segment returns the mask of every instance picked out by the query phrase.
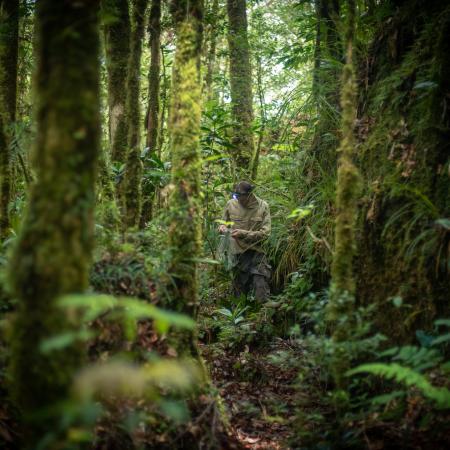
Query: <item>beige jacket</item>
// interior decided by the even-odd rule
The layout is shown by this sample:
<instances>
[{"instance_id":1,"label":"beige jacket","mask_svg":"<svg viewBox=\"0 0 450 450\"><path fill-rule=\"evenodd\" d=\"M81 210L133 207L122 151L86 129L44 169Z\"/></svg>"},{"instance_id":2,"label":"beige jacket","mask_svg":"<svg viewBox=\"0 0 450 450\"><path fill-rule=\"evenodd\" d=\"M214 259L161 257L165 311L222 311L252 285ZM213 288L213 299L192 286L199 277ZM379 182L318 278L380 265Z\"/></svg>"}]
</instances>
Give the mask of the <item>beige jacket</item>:
<instances>
[{"instance_id":1,"label":"beige jacket","mask_svg":"<svg viewBox=\"0 0 450 450\"><path fill-rule=\"evenodd\" d=\"M223 220L227 222L232 222L231 230L246 230L244 238L232 239L232 252L239 255L249 249L263 252L262 245L263 241L269 237L271 230L271 220L269 206L266 202L253 195L246 207L241 206L237 199L233 199L229 200L226 205L223 216Z\"/></svg>"}]
</instances>

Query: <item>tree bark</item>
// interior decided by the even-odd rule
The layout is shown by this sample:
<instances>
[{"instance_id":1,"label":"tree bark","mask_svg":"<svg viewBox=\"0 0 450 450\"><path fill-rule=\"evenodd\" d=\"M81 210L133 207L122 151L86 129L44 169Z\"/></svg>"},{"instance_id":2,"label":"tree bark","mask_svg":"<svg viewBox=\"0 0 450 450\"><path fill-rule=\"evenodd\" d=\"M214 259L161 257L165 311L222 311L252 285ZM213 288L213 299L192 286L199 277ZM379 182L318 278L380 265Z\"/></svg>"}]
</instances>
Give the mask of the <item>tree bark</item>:
<instances>
[{"instance_id":1,"label":"tree bark","mask_svg":"<svg viewBox=\"0 0 450 450\"><path fill-rule=\"evenodd\" d=\"M446 220L450 215L450 188L448 167L450 163L450 110L448 106L448 93L450 89L450 5L446 2L431 0L425 4L420 0L396 2L388 27L378 30L369 49L366 70L361 77L364 82L359 106L360 164L367 185L360 215L358 245L358 257L356 262L358 299L361 303L380 304L379 310L373 317L378 329L398 342L410 341L416 329L432 329L433 319L449 316L448 293L450 289L449 265L450 257L450 235ZM398 307L386 299L401 297L404 306ZM375 16L383 6L375 4Z\"/></svg>"},{"instance_id":2,"label":"tree bark","mask_svg":"<svg viewBox=\"0 0 450 450\"><path fill-rule=\"evenodd\" d=\"M328 316L333 332L333 340L338 343L347 340L351 334L351 315L353 311L355 292L354 259L356 248L356 223L361 184L359 171L353 162L355 143L354 129L356 117L356 108L357 90L352 56L355 14L355 0L348 0L348 21L346 33L346 63L343 70L343 77L341 97L342 117L342 137L339 149L338 171L336 201L335 238L335 248L332 264L332 278ZM333 369L336 384L338 388L344 388L346 383L345 374L349 367L348 352L337 346L335 350Z\"/></svg>"},{"instance_id":3,"label":"tree bark","mask_svg":"<svg viewBox=\"0 0 450 450\"><path fill-rule=\"evenodd\" d=\"M219 12L219 4L218 0L213 0L212 2L210 14L209 33L209 50L207 56L207 70L205 78L205 84L206 98L209 102L214 98L213 89L213 77L215 69L216 58L217 36L217 20Z\"/></svg>"},{"instance_id":4,"label":"tree bark","mask_svg":"<svg viewBox=\"0 0 450 450\"><path fill-rule=\"evenodd\" d=\"M145 14L148 0L133 0L133 25L130 57L128 63L127 96L127 115L129 120L128 139L128 151L124 183L125 187L125 204L124 225L127 227L133 227L138 226L141 212L142 200L141 180L142 176L141 147L141 122L140 99L140 73L142 49L142 45L145 29Z\"/></svg>"},{"instance_id":5,"label":"tree bark","mask_svg":"<svg viewBox=\"0 0 450 450\"><path fill-rule=\"evenodd\" d=\"M152 161L158 154L158 135L159 129L160 97L160 69L161 51L160 46L161 24L161 0L152 0L149 22L150 41L151 59L149 72L148 109L147 136L147 143L149 159L148 168L153 169L155 165ZM145 187L143 197L143 205L140 223L140 227L144 228L146 223L152 218L153 212L153 208L156 186L152 184Z\"/></svg>"},{"instance_id":6,"label":"tree bark","mask_svg":"<svg viewBox=\"0 0 450 450\"><path fill-rule=\"evenodd\" d=\"M9 276L18 307L17 317L14 327L13 356L13 377L16 396L25 420L24 434L27 448L35 448L43 434L54 429L58 413L52 409L67 396L72 376L82 361L82 350L78 344L47 354L42 353L40 346L45 339L69 330L74 319L65 314L57 304L58 298L66 294L83 292L87 288L93 237L94 186L100 133L99 112L99 35L98 26L99 0L41 0L36 3L37 67L35 90L37 126L34 161L37 179L30 192L28 208L9 266Z\"/></svg>"},{"instance_id":7,"label":"tree bark","mask_svg":"<svg viewBox=\"0 0 450 450\"><path fill-rule=\"evenodd\" d=\"M111 158L114 163L125 163L127 151L128 125L128 121L126 115L126 86L128 62L130 53L130 48L131 30L129 12L129 4L128 0L102 0L102 14L109 20L103 25L105 34L106 59L108 76L109 129L111 148Z\"/></svg>"},{"instance_id":8,"label":"tree bark","mask_svg":"<svg viewBox=\"0 0 450 450\"><path fill-rule=\"evenodd\" d=\"M172 89L169 124L172 165L170 207L171 220L169 230L169 246L173 249L170 272L174 277L174 284L171 288L171 308L196 318L198 298L197 264L195 260L201 255L201 187L200 176L201 170L200 137L201 95L200 62L202 37L202 0L172 1L172 12L176 26L177 43L172 78ZM185 353L198 353L192 335L186 332L178 344Z\"/></svg>"},{"instance_id":9,"label":"tree bark","mask_svg":"<svg viewBox=\"0 0 450 450\"><path fill-rule=\"evenodd\" d=\"M18 47L19 9L19 0L0 0L0 104L1 128L0 133L3 135L0 141L0 239L4 239L8 235L9 229L9 216L8 207L11 195L11 166L10 143L13 133L13 125L16 118Z\"/></svg>"},{"instance_id":10,"label":"tree bark","mask_svg":"<svg viewBox=\"0 0 450 450\"><path fill-rule=\"evenodd\" d=\"M254 146L252 129L253 115L252 92L252 80L250 60L250 50L247 33L247 23L246 0L227 0L227 6L229 25L228 39L230 58L230 82L233 118L235 123L232 142L235 147L234 152L234 159L237 167L237 171L241 177L249 177L251 174L251 163L254 153Z\"/></svg>"}]
</instances>

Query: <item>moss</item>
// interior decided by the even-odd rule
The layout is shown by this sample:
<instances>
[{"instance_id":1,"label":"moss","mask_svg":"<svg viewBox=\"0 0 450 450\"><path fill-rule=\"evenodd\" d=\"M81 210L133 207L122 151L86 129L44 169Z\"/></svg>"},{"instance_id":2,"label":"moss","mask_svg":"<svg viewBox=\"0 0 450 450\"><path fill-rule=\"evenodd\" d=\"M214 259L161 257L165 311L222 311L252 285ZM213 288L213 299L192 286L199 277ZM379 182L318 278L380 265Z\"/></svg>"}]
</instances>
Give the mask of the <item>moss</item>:
<instances>
[{"instance_id":1,"label":"moss","mask_svg":"<svg viewBox=\"0 0 450 450\"><path fill-rule=\"evenodd\" d=\"M88 287L88 272L92 247L95 169L99 145L99 74L98 3L87 0L66 3L43 0L37 3L36 31L37 39L36 107L37 129L34 152L34 163L37 179L30 192L28 206L9 266L9 278L13 293L19 304L14 330L12 378L18 403L24 415L24 433L28 448L34 448L43 433L54 429L56 417L42 414L43 410L51 411L55 404L65 399L74 372L82 361L82 351L76 344L61 351L45 354L40 351L42 341L70 328L72 322L57 305L57 299L64 294L82 292Z\"/></svg>"},{"instance_id":2,"label":"moss","mask_svg":"<svg viewBox=\"0 0 450 450\"><path fill-rule=\"evenodd\" d=\"M360 177L359 172L353 162L355 144L354 127L356 116L356 95L357 91L353 63L353 41L355 4L353 0L348 0L348 19L346 38L347 42L346 61L343 71L343 80L341 94L342 122L342 137L339 149L337 180L335 232L335 246L331 270L332 280L330 292L330 301L328 309L328 319L333 329L333 339L336 343L335 352L333 359L333 374L337 387L343 389L346 384L344 374L349 367L348 352L339 344L351 337L351 319L353 311L355 294L354 259L356 247L355 228L358 210L357 205L360 194Z\"/></svg>"},{"instance_id":3,"label":"moss","mask_svg":"<svg viewBox=\"0 0 450 450\"><path fill-rule=\"evenodd\" d=\"M129 4L128 0L102 0L102 16L104 20L103 26L105 35L106 61L108 76L109 129L111 146L111 157L113 162L124 163L126 159L128 132L128 121L126 115L126 87L128 60L130 53L130 38L131 32L129 12Z\"/></svg>"},{"instance_id":4,"label":"moss","mask_svg":"<svg viewBox=\"0 0 450 450\"><path fill-rule=\"evenodd\" d=\"M159 94L160 96L160 59L161 51L160 47L161 19L161 0L152 0L149 22L151 58L149 73L149 83L147 131L147 146L149 150L150 157L148 163L148 169L151 170L155 168L155 164L152 162L158 154L158 137L159 125L158 121L160 109ZM146 223L151 220L156 186L152 184L145 190L143 201L142 213L140 220L140 227L144 228Z\"/></svg>"},{"instance_id":5,"label":"moss","mask_svg":"<svg viewBox=\"0 0 450 450\"><path fill-rule=\"evenodd\" d=\"M372 63L365 78L370 81L365 96L365 103L361 104L362 122L366 127L360 152L366 185L366 206L361 212L360 219L361 229L358 264L358 288L361 301L370 301L386 305L377 317L378 326L386 333L405 340L413 328L430 326L434 316L448 314L447 294L449 287L448 275L442 250L446 238L435 224L437 218L448 217L450 192L448 176L450 131L450 119L444 98L450 87L449 43L447 38L450 28L450 7L444 3L433 1L425 9L418 0L405 4L394 16L389 30L384 29L376 39L370 55ZM405 303L414 309L398 308L385 303L387 298L401 294ZM394 326L403 322L403 327Z\"/></svg>"},{"instance_id":6,"label":"moss","mask_svg":"<svg viewBox=\"0 0 450 450\"><path fill-rule=\"evenodd\" d=\"M227 6L229 26L228 38L230 58L230 86L234 124L232 143L235 147L234 152L234 158L237 168L238 173L241 173L241 177L250 176L251 168L251 162L255 152L252 129L253 116L252 93L252 78L250 60L250 50L247 33L246 0L227 0Z\"/></svg>"},{"instance_id":7,"label":"moss","mask_svg":"<svg viewBox=\"0 0 450 450\"><path fill-rule=\"evenodd\" d=\"M12 130L16 115L16 104L18 53L19 2L18 0L0 0L0 117L1 133L0 145L0 238L5 238L9 232L9 214L8 209L11 193L11 162L10 147L9 143L12 136Z\"/></svg>"},{"instance_id":8,"label":"moss","mask_svg":"<svg viewBox=\"0 0 450 450\"><path fill-rule=\"evenodd\" d=\"M178 311L193 317L197 315L198 291L198 278L196 258L200 257L201 247L201 189L200 174L201 170L200 137L200 123L202 98L200 76L201 24L202 10L201 1L189 1L189 14L180 2L172 2L172 11L176 24L177 44L172 76L172 90L169 121L170 139L170 152L172 157L171 192L169 200L170 215L169 240L172 251L169 272L174 280L168 287L170 294L170 307ZM198 359L198 353L194 333L184 333L177 337L177 347L183 354L189 354Z\"/></svg>"},{"instance_id":9,"label":"moss","mask_svg":"<svg viewBox=\"0 0 450 450\"><path fill-rule=\"evenodd\" d=\"M354 125L356 117L356 89L352 58L352 44L350 39L347 51L347 61L343 71L343 85L341 97L342 115L342 138L339 150L338 172L336 200L335 247L331 271L332 275L332 301L330 305L330 321L336 321L340 314L348 313L341 307L349 302L341 304L338 299L342 295L355 296L354 261L356 246L355 229L357 214L357 204L360 194L360 177L359 172L353 162L353 157L355 144L354 131Z\"/></svg>"},{"instance_id":10,"label":"moss","mask_svg":"<svg viewBox=\"0 0 450 450\"><path fill-rule=\"evenodd\" d=\"M133 3L133 25L130 56L128 62L127 97L127 114L129 122L128 139L128 150L125 174L124 187L125 212L124 217L124 225L128 227L134 227L138 225L140 217L142 202L141 182L142 172L140 130L140 69L145 20L145 13L148 1L146 0L135 0Z\"/></svg>"}]
</instances>

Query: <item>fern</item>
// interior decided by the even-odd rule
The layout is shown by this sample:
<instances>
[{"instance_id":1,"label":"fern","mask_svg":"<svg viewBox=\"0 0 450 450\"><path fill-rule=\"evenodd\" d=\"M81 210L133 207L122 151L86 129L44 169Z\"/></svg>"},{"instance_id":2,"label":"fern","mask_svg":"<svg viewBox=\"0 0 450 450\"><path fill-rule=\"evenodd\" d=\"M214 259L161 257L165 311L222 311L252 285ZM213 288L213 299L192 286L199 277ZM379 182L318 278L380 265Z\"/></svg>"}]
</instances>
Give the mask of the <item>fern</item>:
<instances>
[{"instance_id":1,"label":"fern","mask_svg":"<svg viewBox=\"0 0 450 450\"><path fill-rule=\"evenodd\" d=\"M368 373L396 381L410 387L414 386L420 390L425 397L435 402L439 408L446 409L450 409L450 392L447 388L443 387L438 388L430 383L425 376L408 367L405 367L395 363L390 364L376 363L365 364L348 371L346 375L349 376L362 373Z\"/></svg>"}]
</instances>

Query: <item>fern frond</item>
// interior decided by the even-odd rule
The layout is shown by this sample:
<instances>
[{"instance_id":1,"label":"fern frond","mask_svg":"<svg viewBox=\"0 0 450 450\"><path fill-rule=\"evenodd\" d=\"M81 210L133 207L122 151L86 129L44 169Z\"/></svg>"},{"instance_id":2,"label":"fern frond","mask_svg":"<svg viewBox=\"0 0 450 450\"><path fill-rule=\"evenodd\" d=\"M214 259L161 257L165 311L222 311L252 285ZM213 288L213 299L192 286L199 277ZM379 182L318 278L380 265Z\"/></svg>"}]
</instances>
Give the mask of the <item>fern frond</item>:
<instances>
[{"instance_id":1,"label":"fern frond","mask_svg":"<svg viewBox=\"0 0 450 450\"><path fill-rule=\"evenodd\" d=\"M408 367L405 367L395 363L391 364L373 363L359 366L347 372L346 375L349 376L362 373L368 373L390 379L410 387L414 386L420 390L425 397L436 402L437 406L443 409L447 409L450 408L450 391L444 387L439 388L432 385L425 376Z\"/></svg>"}]
</instances>

